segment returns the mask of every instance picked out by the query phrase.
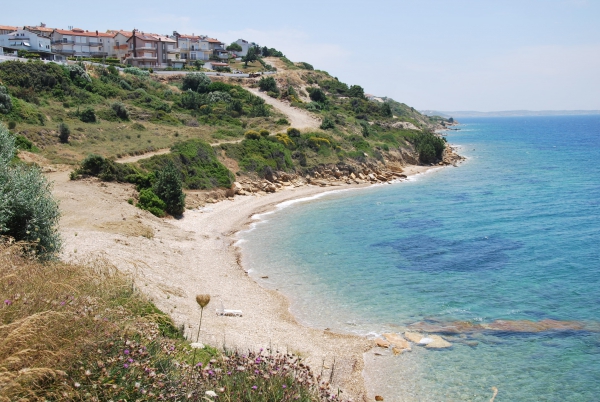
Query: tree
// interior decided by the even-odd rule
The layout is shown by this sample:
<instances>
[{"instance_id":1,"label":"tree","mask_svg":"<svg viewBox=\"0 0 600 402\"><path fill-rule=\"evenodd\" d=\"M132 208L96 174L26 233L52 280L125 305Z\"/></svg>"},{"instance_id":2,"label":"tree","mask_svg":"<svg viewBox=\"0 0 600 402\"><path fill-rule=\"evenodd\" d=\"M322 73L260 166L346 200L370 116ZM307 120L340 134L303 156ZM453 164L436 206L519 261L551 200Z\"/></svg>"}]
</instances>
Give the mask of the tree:
<instances>
[{"instance_id":1,"label":"tree","mask_svg":"<svg viewBox=\"0 0 600 402\"><path fill-rule=\"evenodd\" d=\"M319 88L312 88L307 90L311 91L310 92L310 99L316 102L321 102L323 103L327 101L327 98L324 92Z\"/></svg>"},{"instance_id":2,"label":"tree","mask_svg":"<svg viewBox=\"0 0 600 402\"><path fill-rule=\"evenodd\" d=\"M12 161L16 151L15 144L15 139L4 126L0 123L0 235L9 236L18 241L23 241L29 243L28 248L35 253L40 259L50 259L56 256L61 248L61 241L58 230L58 222L60 215L57 201L52 197L51 186L38 168L18 163L13 165Z\"/></svg>"},{"instance_id":3,"label":"tree","mask_svg":"<svg viewBox=\"0 0 600 402\"><path fill-rule=\"evenodd\" d=\"M353 85L348 89L347 93L348 97L364 99L364 90L361 86L357 85Z\"/></svg>"},{"instance_id":4,"label":"tree","mask_svg":"<svg viewBox=\"0 0 600 402\"><path fill-rule=\"evenodd\" d=\"M65 144L69 142L70 130L67 124L65 123L61 123L60 122L58 132L59 130L59 138L60 142Z\"/></svg>"},{"instance_id":5,"label":"tree","mask_svg":"<svg viewBox=\"0 0 600 402\"><path fill-rule=\"evenodd\" d=\"M200 60L195 60L193 64L196 69L199 70L204 67L204 61Z\"/></svg>"},{"instance_id":6,"label":"tree","mask_svg":"<svg viewBox=\"0 0 600 402\"><path fill-rule=\"evenodd\" d=\"M206 74L199 72L201 73L194 73L188 74L184 77L182 85L182 89L185 91L189 89L196 92L200 93L204 93L208 91L208 87L211 83L210 78Z\"/></svg>"},{"instance_id":7,"label":"tree","mask_svg":"<svg viewBox=\"0 0 600 402\"><path fill-rule=\"evenodd\" d=\"M226 50L231 51L235 51L242 52L243 50L241 46L237 43L236 42L232 42L229 46L226 47Z\"/></svg>"},{"instance_id":8,"label":"tree","mask_svg":"<svg viewBox=\"0 0 600 402\"><path fill-rule=\"evenodd\" d=\"M129 118L129 113L125 105L121 102L116 102L110 105L112 109L118 117L124 120L128 120Z\"/></svg>"},{"instance_id":9,"label":"tree","mask_svg":"<svg viewBox=\"0 0 600 402\"><path fill-rule=\"evenodd\" d=\"M167 205L165 209L170 215L177 216L183 214L185 207L185 195L182 190L182 183L180 175L172 161L168 161L170 162L161 170L156 173L156 181L153 190L156 195Z\"/></svg>"},{"instance_id":10,"label":"tree","mask_svg":"<svg viewBox=\"0 0 600 402\"><path fill-rule=\"evenodd\" d=\"M12 109L12 101L10 96L7 91L6 87L0 85L0 113L9 114Z\"/></svg>"},{"instance_id":11,"label":"tree","mask_svg":"<svg viewBox=\"0 0 600 402\"><path fill-rule=\"evenodd\" d=\"M386 117L392 117L393 115L391 108L389 104L390 103L384 102L386 103L381 104L381 114Z\"/></svg>"},{"instance_id":12,"label":"tree","mask_svg":"<svg viewBox=\"0 0 600 402\"><path fill-rule=\"evenodd\" d=\"M242 57L242 61L244 61L245 65L245 67L248 67L248 63L253 62L258 60L258 55L257 51L255 47L250 47L246 56Z\"/></svg>"}]
</instances>

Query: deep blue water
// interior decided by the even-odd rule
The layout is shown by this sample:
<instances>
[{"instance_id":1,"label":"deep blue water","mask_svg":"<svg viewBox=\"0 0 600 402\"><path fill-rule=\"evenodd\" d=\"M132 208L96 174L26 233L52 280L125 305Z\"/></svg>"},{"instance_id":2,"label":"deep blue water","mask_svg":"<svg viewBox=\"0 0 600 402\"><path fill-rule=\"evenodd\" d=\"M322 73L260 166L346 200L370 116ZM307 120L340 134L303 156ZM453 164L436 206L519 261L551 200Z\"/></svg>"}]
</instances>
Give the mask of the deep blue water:
<instances>
[{"instance_id":1,"label":"deep blue water","mask_svg":"<svg viewBox=\"0 0 600 402\"><path fill-rule=\"evenodd\" d=\"M490 323L496 320L556 320L581 322L588 330L527 334L482 332L447 337L455 346L442 352L421 349L393 358L383 356L374 382L390 400L490 400L492 385L500 390L495 401L600 401L600 177L600 116L571 117L546 117L462 119L461 131L448 132L448 142L460 146L460 153L469 159L462 165L428 172L408 182L330 194L318 199L291 204L263 217L255 229L243 234L244 262L257 278L267 274L270 279L259 281L266 286L276 288L291 298L293 311L302 322L317 327L367 334L398 331L417 321Z\"/></svg>"}]
</instances>

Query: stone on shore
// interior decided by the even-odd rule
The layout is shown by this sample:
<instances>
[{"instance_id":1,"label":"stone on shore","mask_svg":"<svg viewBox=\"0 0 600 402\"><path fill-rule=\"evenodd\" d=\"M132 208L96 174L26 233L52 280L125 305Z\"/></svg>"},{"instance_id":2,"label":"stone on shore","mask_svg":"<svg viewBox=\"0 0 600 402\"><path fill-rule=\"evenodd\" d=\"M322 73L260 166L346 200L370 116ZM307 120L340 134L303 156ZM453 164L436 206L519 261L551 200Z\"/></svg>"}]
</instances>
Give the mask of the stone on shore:
<instances>
[{"instance_id":1,"label":"stone on shore","mask_svg":"<svg viewBox=\"0 0 600 402\"><path fill-rule=\"evenodd\" d=\"M383 339L379 338L378 338L376 339L375 340L375 345L382 348L389 348L391 344L387 341Z\"/></svg>"},{"instance_id":2,"label":"stone on shore","mask_svg":"<svg viewBox=\"0 0 600 402\"><path fill-rule=\"evenodd\" d=\"M383 334L383 335L387 341L388 341L394 346L394 353L397 354L395 351L396 349L400 350L400 354L404 350L409 350L411 349L410 344L408 341L401 336L397 334L393 333L385 333L387 334Z\"/></svg>"}]
</instances>

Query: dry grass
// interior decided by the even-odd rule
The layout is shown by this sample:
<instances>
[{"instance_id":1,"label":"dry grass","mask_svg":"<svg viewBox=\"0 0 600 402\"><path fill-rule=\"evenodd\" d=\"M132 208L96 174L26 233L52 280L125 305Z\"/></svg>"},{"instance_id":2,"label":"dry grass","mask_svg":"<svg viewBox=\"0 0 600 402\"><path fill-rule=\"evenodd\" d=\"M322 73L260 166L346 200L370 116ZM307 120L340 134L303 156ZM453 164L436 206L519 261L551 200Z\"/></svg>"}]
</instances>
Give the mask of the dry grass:
<instances>
[{"instance_id":1,"label":"dry grass","mask_svg":"<svg viewBox=\"0 0 600 402\"><path fill-rule=\"evenodd\" d=\"M0 311L0 372L0 401L24 400L65 399L65 395L71 395L75 383L69 380L70 372L77 369L81 356L115 338L144 324L139 320L140 312L151 310L151 304L133 291L131 282L111 265L103 261L93 261L87 266L74 265L57 262L41 263L22 255L22 245L5 242L0 245L0 290L2 297ZM153 317L148 316L147 322L153 322Z\"/></svg>"},{"instance_id":2,"label":"dry grass","mask_svg":"<svg viewBox=\"0 0 600 402\"><path fill-rule=\"evenodd\" d=\"M181 400L196 401L217 400L251 402L270 400L311 402L340 400L339 391L330 389L331 376L316 375L298 357L270 350L254 352L220 351L213 348L194 349L181 336L170 319L134 290L130 280L105 261L97 260L78 265L57 262L41 263L23 255L23 245L4 241L0 240L0 291L2 295L0 316L0 402L61 400L66 401L164 401ZM209 295L201 295L197 301L202 308L209 300Z\"/></svg>"}]
</instances>

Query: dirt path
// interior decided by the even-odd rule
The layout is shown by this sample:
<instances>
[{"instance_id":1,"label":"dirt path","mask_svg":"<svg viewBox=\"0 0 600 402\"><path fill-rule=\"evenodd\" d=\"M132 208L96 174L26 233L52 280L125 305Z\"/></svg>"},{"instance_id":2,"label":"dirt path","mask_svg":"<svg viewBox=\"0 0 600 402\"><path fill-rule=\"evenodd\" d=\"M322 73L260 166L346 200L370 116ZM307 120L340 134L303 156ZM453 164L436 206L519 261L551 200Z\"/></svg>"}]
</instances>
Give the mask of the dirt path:
<instances>
[{"instance_id":1,"label":"dirt path","mask_svg":"<svg viewBox=\"0 0 600 402\"><path fill-rule=\"evenodd\" d=\"M289 120L292 127L302 130L312 130L317 129L321 126L321 121L302 109L298 109L291 106L287 103L280 101L269 96L265 93L253 88L247 88L249 91L265 100L265 102L286 115L287 119Z\"/></svg>"},{"instance_id":2,"label":"dirt path","mask_svg":"<svg viewBox=\"0 0 600 402\"><path fill-rule=\"evenodd\" d=\"M155 155L159 155L166 154L170 152L170 148L165 148L167 149L162 149L155 151L139 155L133 156L129 156L121 158L116 160L117 163L132 163L136 162L140 160L149 158Z\"/></svg>"}]
</instances>

